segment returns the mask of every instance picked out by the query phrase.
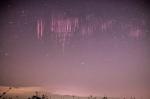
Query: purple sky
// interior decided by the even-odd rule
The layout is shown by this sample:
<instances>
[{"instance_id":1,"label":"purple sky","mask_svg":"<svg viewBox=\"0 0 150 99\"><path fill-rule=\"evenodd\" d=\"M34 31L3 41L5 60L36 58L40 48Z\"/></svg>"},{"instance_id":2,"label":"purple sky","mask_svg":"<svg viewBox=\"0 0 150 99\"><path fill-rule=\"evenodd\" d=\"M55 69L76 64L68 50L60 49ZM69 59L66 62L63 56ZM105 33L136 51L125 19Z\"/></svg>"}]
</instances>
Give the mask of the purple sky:
<instances>
[{"instance_id":1,"label":"purple sky","mask_svg":"<svg viewBox=\"0 0 150 99\"><path fill-rule=\"evenodd\" d=\"M118 2L112 1L85 0L81 1L79 0L75 1L71 0L42 0L27 0L25 1L13 0L2 3L0 14L1 18L0 23L1 34L0 32L0 86L15 86L19 87L24 86L40 86L48 88L50 91L55 92L69 94L103 95L124 96L144 96L148 97L150 90L150 81L149 74L150 76L149 47L149 42L150 38L148 24L149 26L149 17L148 8L146 2L138 1L132 1L126 0Z\"/></svg>"}]
</instances>

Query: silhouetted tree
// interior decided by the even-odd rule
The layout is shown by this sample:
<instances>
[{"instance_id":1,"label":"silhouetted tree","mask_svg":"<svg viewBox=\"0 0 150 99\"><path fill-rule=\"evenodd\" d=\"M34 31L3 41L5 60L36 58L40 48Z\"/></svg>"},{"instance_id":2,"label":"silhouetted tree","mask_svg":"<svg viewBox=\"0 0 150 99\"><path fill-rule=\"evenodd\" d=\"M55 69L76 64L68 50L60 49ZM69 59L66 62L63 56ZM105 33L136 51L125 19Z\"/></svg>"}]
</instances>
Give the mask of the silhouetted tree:
<instances>
[{"instance_id":1,"label":"silhouetted tree","mask_svg":"<svg viewBox=\"0 0 150 99\"><path fill-rule=\"evenodd\" d=\"M73 98L74 99L75 96L72 96Z\"/></svg>"},{"instance_id":2,"label":"silhouetted tree","mask_svg":"<svg viewBox=\"0 0 150 99\"><path fill-rule=\"evenodd\" d=\"M101 99L107 99L107 96L105 96Z\"/></svg>"}]
</instances>

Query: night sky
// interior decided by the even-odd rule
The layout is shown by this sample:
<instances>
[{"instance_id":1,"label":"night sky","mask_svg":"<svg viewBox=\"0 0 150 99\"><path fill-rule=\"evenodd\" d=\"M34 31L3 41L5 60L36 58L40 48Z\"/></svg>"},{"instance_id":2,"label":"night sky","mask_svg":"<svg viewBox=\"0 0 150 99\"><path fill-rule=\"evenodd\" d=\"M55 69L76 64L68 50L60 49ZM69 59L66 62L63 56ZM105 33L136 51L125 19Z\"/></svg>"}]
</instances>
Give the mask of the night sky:
<instances>
[{"instance_id":1,"label":"night sky","mask_svg":"<svg viewBox=\"0 0 150 99\"><path fill-rule=\"evenodd\" d=\"M149 21L150 15L148 5L148 3L144 1L128 0L108 0L52 0L7 0L3 3L1 0L0 15L0 86L30 87L36 86L48 89L51 93L82 95L99 95L122 96L126 96L149 97L150 89L150 51L150 31L148 26L150 25Z\"/></svg>"}]
</instances>

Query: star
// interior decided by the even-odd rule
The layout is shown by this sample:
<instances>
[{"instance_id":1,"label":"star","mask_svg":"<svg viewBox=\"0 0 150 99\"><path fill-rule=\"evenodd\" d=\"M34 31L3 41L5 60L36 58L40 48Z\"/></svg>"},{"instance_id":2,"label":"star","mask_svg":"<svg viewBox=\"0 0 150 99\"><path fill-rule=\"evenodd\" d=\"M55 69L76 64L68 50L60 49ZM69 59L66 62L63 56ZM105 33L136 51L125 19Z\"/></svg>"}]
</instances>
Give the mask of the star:
<instances>
[{"instance_id":1,"label":"star","mask_svg":"<svg viewBox=\"0 0 150 99\"><path fill-rule=\"evenodd\" d=\"M26 14L24 10L23 11L22 9L21 14L20 16L24 16L22 17L26 16Z\"/></svg>"},{"instance_id":2,"label":"star","mask_svg":"<svg viewBox=\"0 0 150 99\"><path fill-rule=\"evenodd\" d=\"M4 56L8 56L9 55L6 51L4 54Z\"/></svg>"},{"instance_id":3,"label":"star","mask_svg":"<svg viewBox=\"0 0 150 99\"><path fill-rule=\"evenodd\" d=\"M84 65L85 65L85 62L83 61L79 64Z\"/></svg>"},{"instance_id":4,"label":"star","mask_svg":"<svg viewBox=\"0 0 150 99\"><path fill-rule=\"evenodd\" d=\"M47 57L50 55L48 53L44 55Z\"/></svg>"}]
</instances>

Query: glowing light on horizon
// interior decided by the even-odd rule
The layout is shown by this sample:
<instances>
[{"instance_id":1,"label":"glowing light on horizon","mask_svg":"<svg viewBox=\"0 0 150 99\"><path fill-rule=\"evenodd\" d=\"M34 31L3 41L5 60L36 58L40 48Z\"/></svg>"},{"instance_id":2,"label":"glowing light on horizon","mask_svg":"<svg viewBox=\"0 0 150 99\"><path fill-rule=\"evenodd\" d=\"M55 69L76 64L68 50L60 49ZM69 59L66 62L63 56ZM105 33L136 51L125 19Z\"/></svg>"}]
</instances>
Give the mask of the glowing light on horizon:
<instances>
[{"instance_id":1,"label":"glowing light on horizon","mask_svg":"<svg viewBox=\"0 0 150 99\"><path fill-rule=\"evenodd\" d=\"M45 90L43 88L39 87L12 87L12 89L7 93L10 94L21 94L34 93L36 91L40 91ZM1 93L6 91L9 87L1 86L0 87L1 90L0 91Z\"/></svg>"}]
</instances>

